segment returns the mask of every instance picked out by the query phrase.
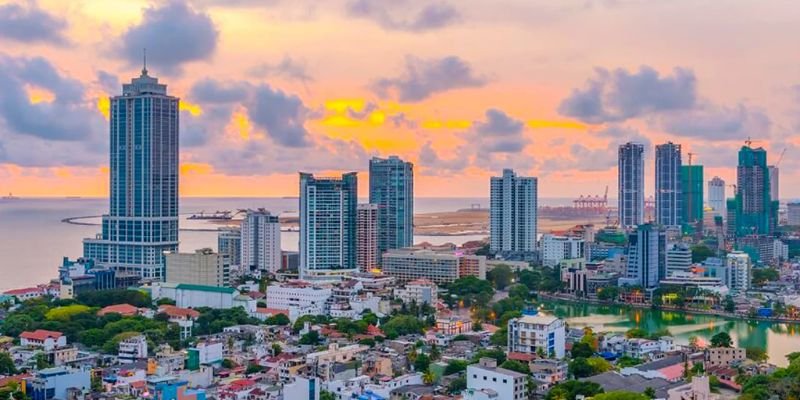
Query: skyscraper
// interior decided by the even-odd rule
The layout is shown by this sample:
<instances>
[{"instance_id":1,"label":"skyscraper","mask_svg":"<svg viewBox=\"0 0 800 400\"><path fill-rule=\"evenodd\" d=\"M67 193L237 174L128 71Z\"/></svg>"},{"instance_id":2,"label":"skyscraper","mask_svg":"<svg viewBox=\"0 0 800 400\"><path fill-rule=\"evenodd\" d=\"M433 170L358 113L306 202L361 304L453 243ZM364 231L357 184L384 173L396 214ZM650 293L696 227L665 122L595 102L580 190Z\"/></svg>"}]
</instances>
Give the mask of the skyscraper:
<instances>
[{"instance_id":1,"label":"skyscraper","mask_svg":"<svg viewBox=\"0 0 800 400\"><path fill-rule=\"evenodd\" d=\"M356 238L356 262L358 271L367 272L379 266L378 237L379 239L378 223L379 207L375 204L358 204L357 209Z\"/></svg>"},{"instance_id":2,"label":"skyscraper","mask_svg":"<svg viewBox=\"0 0 800 400\"><path fill-rule=\"evenodd\" d=\"M300 279L333 277L356 271L356 224L357 202L357 173L351 172L338 177L317 177L308 173L300 173L300 203L299 207L300 231L299 247L300 253Z\"/></svg>"},{"instance_id":3,"label":"skyscraper","mask_svg":"<svg viewBox=\"0 0 800 400\"><path fill-rule=\"evenodd\" d=\"M768 167L769 174L770 190L770 197L772 201L779 201L779 170L778 166L773 165Z\"/></svg>"},{"instance_id":4,"label":"skyscraper","mask_svg":"<svg viewBox=\"0 0 800 400\"><path fill-rule=\"evenodd\" d=\"M767 152L762 148L753 148L744 145L739 151L737 172L736 213L736 235L741 236L753 234L768 235L772 233L777 219L777 204L773 204L771 196L769 171L767 165Z\"/></svg>"},{"instance_id":5,"label":"skyscraper","mask_svg":"<svg viewBox=\"0 0 800 400\"><path fill-rule=\"evenodd\" d=\"M645 289L653 289L658 287L660 280L666 277L666 232L657 226L650 224L645 224L637 227L636 231L631 233L629 236L626 280L630 283L641 286Z\"/></svg>"},{"instance_id":6,"label":"skyscraper","mask_svg":"<svg viewBox=\"0 0 800 400\"><path fill-rule=\"evenodd\" d=\"M704 214L703 191L703 165L685 165L681 167L681 177L683 193L683 214L682 219L685 224L689 224L697 228L702 226Z\"/></svg>"},{"instance_id":7,"label":"skyscraper","mask_svg":"<svg viewBox=\"0 0 800 400\"><path fill-rule=\"evenodd\" d=\"M164 276L164 253L178 251L179 109L179 98L167 95L167 85L158 83L158 79L148 75L147 69L143 68L140 77L132 79L131 83L123 85L123 95L112 97L110 103L110 212L102 217L102 232L95 238L84 239L84 257L94 259L98 266L111 267L118 271L138 274L144 278L161 280Z\"/></svg>"},{"instance_id":8,"label":"skyscraper","mask_svg":"<svg viewBox=\"0 0 800 400\"><path fill-rule=\"evenodd\" d=\"M264 209L247 210L246 215L241 224L241 248L240 252L242 272L265 273L274 273L281 269L281 234L279 217Z\"/></svg>"},{"instance_id":9,"label":"skyscraper","mask_svg":"<svg viewBox=\"0 0 800 400\"><path fill-rule=\"evenodd\" d=\"M661 225L668 226L681 226L683 219L683 192L681 176L681 169L682 165L681 156L681 145L670 142L665 144L657 145L655 157L655 186L656 222Z\"/></svg>"},{"instance_id":10,"label":"skyscraper","mask_svg":"<svg viewBox=\"0 0 800 400\"><path fill-rule=\"evenodd\" d=\"M619 224L625 228L629 228L637 226L643 223L644 217L644 158L643 160L644 145L629 142L619 147L618 158L618 185L619 189L618 200Z\"/></svg>"},{"instance_id":11,"label":"skyscraper","mask_svg":"<svg viewBox=\"0 0 800 400\"><path fill-rule=\"evenodd\" d=\"M726 202L725 193L725 181L716 176L709 181L708 182L708 204L714 211L715 215L726 216L725 207L725 200Z\"/></svg>"},{"instance_id":12,"label":"skyscraper","mask_svg":"<svg viewBox=\"0 0 800 400\"><path fill-rule=\"evenodd\" d=\"M241 242L242 236L240 227L223 227L218 229L218 253L222 255L227 255L231 266L240 266L241 262Z\"/></svg>"},{"instance_id":13,"label":"skyscraper","mask_svg":"<svg viewBox=\"0 0 800 400\"><path fill-rule=\"evenodd\" d=\"M492 252L532 252L536 250L537 232L537 216L538 190L537 177L519 177L512 169L504 169L502 177L492 177L490 183L490 248Z\"/></svg>"},{"instance_id":14,"label":"skyscraper","mask_svg":"<svg viewBox=\"0 0 800 400\"><path fill-rule=\"evenodd\" d=\"M408 247L413 244L413 210L414 202L413 179L413 164L402 160L395 156L391 156L387 159L371 158L369 165L369 202L378 206L378 247L379 255L387 250Z\"/></svg>"}]
</instances>

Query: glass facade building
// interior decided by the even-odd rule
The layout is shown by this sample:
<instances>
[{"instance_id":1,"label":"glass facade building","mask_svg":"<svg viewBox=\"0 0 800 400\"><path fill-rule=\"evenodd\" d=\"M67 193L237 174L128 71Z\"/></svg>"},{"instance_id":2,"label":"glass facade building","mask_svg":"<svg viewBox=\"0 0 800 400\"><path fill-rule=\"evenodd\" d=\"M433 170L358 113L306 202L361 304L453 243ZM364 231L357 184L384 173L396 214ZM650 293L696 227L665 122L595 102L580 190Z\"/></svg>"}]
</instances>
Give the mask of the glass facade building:
<instances>
[{"instance_id":1,"label":"glass facade building","mask_svg":"<svg viewBox=\"0 0 800 400\"><path fill-rule=\"evenodd\" d=\"M108 214L102 216L102 231L95 238L84 239L84 257L93 259L98 266L112 268L118 271L134 273L144 278L164 279L164 253L178 250L179 108L179 98L167 95L167 85L158 83L158 79L148 75L144 68L140 77L132 79L131 83L123 85L123 95L112 97L110 103L110 209Z\"/></svg>"},{"instance_id":2,"label":"glass facade building","mask_svg":"<svg viewBox=\"0 0 800 400\"><path fill-rule=\"evenodd\" d=\"M684 206L683 190L681 176L682 163L681 154L681 145L670 142L656 146L655 161L655 194L656 222L661 225L677 227L681 225L683 218L683 210Z\"/></svg>"},{"instance_id":3,"label":"glass facade building","mask_svg":"<svg viewBox=\"0 0 800 400\"><path fill-rule=\"evenodd\" d=\"M620 146L618 152L618 201L619 223L622 228L630 228L635 227L643 223L644 217L644 148L642 144L628 142Z\"/></svg>"},{"instance_id":4,"label":"glass facade building","mask_svg":"<svg viewBox=\"0 0 800 400\"><path fill-rule=\"evenodd\" d=\"M369 161L369 203L378 206L378 255L382 254L388 250L408 247L413 244L413 219L414 213L413 164L402 160L394 155L386 159L374 157Z\"/></svg>"},{"instance_id":5,"label":"glass facade building","mask_svg":"<svg viewBox=\"0 0 800 400\"><path fill-rule=\"evenodd\" d=\"M356 229L357 207L357 173L351 172L338 177L317 177L308 173L300 173L300 203L299 207L300 233L299 245L300 253L300 279L306 279L331 275L341 275L356 271Z\"/></svg>"},{"instance_id":6,"label":"glass facade building","mask_svg":"<svg viewBox=\"0 0 800 400\"><path fill-rule=\"evenodd\" d=\"M681 182L683 190L683 214L682 218L684 223L691 225L697 228L701 227L704 219L704 195L703 197L704 174L703 165L686 165L681 167Z\"/></svg>"},{"instance_id":7,"label":"glass facade building","mask_svg":"<svg viewBox=\"0 0 800 400\"><path fill-rule=\"evenodd\" d=\"M739 151L737 173L737 184L735 196L735 236L758 235L768 235L772 234L777 223L778 203L770 198L770 178L767 163L767 152L762 148L752 148L744 145Z\"/></svg>"}]
</instances>

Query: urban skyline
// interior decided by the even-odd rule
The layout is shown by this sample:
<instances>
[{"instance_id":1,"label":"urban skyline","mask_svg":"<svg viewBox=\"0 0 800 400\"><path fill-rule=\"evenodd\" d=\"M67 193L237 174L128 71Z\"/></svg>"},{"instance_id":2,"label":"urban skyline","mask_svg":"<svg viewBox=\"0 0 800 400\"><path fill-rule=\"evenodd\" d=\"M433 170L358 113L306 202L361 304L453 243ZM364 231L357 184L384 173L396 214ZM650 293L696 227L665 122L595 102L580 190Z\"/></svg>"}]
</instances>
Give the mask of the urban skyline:
<instances>
[{"instance_id":1,"label":"urban skyline","mask_svg":"<svg viewBox=\"0 0 800 400\"><path fill-rule=\"evenodd\" d=\"M331 174L349 170L366 172L368 158L395 154L417 165L417 196L481 197L481 182L506 166L541 180L541 197L568 197L599 192L608 184L615 193L614 147L629 140L648 143L679 142L705 167L705 174L734 182L737 147L749 136L767 146L773 165L783 148L788 149L783 164L784 198L797 197L796 142L791 136L797 108L794 97L797 74L774 53L781 43L792 45L781 25L764 28L747 19L752 7L745 4L707 6L739 27L728 36L689 41L709 28L695 19L684 24L684 35L664 35L660 29L687 15L689 4L662 5L550 3L509 1L489 12L478 2L447 3L448 17L433 26L413 24L426 3L413 0L405 10L386 4L360 13L349 7L356 1L333 1L311 7L306 1L234 5L213 1L154 3L132 0L110 10L105 2L93 0L71 7L61 2L46 0L21 6L20 15L45 15L55 23L31 38L0 31L5 53L1 67L10 90L3 91L4 99L17 101L25 114L48 124L33 124L6 111L0 115L3 150L0 154L0 192L24 196L108 196L107 161L99 149L107 148L107 100L116 85L141 67L142 49L147 47L150 69L169 81L173 94L182 99L182 196L296 196L296 170L311 170ZM356 37L376 37L340 56L318 43L352 41ZM728 62L743 51L769 65L768 83L755 65ZM196 40L158 35L166 20L195 34ZM759 14L783 22L793 13L775 5L759 7ZM548 30L518 24L525 14L549 21ZM450 38L453 46L444 51L428 44L431 34ZM21 71L37 63L55 78L49 81ZM644 41L624 44L618 39L634 28ZM750 39L753 30L776 46L758 46ZM657 51L644 38L686 51ZM640 88L664 95L655 99L629 88ZM598 52L594 40L616 44ZM654 189L653 173L645 174L646 188ZM96 32L102 32L106 46L96 46ZM566 40L565 32L592 40ZM70 118L54 119L59 111L69 111ZM308 161L307 151L326 155ZM436 85L434 75L451 78ZM366 197L369 189L363 184L359 196ZM514 27L509 31L494 29L505 24ZM266 44L252 38L273 37ZM349 26L331 33L331 26ZM713 49L718 57L705 57ZM265 110L282 110L269 116ZM505 46L490 45L500 39ZM90 65L86 59L103 61Z\"/></svg>"}]
</instances>

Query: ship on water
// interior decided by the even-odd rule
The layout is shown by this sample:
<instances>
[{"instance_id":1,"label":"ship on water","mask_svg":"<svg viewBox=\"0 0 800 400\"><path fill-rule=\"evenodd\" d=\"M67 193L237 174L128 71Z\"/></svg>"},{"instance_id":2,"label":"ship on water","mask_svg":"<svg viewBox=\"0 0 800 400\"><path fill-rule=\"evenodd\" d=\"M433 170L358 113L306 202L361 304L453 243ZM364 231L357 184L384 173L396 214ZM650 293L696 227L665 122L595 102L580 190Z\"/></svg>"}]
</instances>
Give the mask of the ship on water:
<instances>
[{"instance_id":1,"label":"ship on water","mask_svg":"<svg viewBox=\"0 0 800 400\"><path fill-rule=\"evenodd\" d=\"M205 213L205 210L200 212L192 215L187 218L193 220L230 220L234 217L230 211L216 211L212 213Z\"/></svg>"},{"instance_id":2,"label":"ship on water","mask_svg":"<svg viewBox=\"0 0 800 400\"><path fill-rule=\"evenodd\" d=\"M5 200L18 200L21 198L14 196L10 191L7 196L4 196L0 198L0 199Z\"/></svg>"}]
</instances>

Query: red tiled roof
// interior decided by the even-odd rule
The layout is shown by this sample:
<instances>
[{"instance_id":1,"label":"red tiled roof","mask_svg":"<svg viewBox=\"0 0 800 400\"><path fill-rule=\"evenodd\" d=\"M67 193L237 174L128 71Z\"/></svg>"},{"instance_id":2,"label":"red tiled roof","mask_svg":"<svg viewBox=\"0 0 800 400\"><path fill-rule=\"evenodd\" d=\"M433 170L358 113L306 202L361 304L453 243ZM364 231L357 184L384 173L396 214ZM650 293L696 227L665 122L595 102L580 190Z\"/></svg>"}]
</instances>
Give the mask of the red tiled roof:
<instances>
[{"instance_id":1,"label":"red tiled roof","mask_svg":"<svg viewBox=\"0 0 800 400\"><path fill-rule=\"evenodd\" d=\"M28 294L33 292L40 293L42 292L42 289L34 287L30 288L14 289L3 292L3 294L14 296L17 295L21 295Z\"/></svg>"},{"instance_id":2,"label":"red tiled roof","mask_svg":"<svg viewBox=\"0 0 800 400\"><path fill-rule=\"evenodd\" d=\"M21 333L19 338L23 338L31 340L43 341L49 338L57 339L64 335L63 333L55 331L51 331L38 329L32 332L26 331Z\"/></svg>"},{"instance_id":3,"label":"red tiled roof","mask_svg":"<svg viewBox=\"0 0 800 400\"><path fill-rule=\"evenodd\" d=\"M146 387L146 381L142 380L138 381L134 381L129 383L131 387L136 388L142 388Z\"/></svg>"},{"instance_id":4,"label":"red tiled roof","mask_svg":"<svg viewBox=\"0 0 800 400\"><path fill-rule=\"evenodd\" d=\"M248 379L240 379L230 383L229 386L234 390L239 390L254 386L256 385L256 382L252 380Z\"/></svg>"},{"instance_id":5,"label":"red tiled roof","mask_svg":"<svg viewBox=\"0 0 800 400\"><path fill-rule=\"evenodd\" d=\"M379 328L375 326L370 324L367 328L367 334L375 336L385 336L383 331Z\"/></svg>"},{"instance_id":6,"label":"red tiled roof","mask_svg":"<svg viewBox=\"0 0 800 400\"><path fill-rule=\"evenodd\" d=\"M183 308L171 305L163 305L159 307L159 313L164 313L171 317L184 317L192 319L196 319L200 316L200 312L192 309L187 308Z\"/></svg>"},{"instance_id":7,"label":"red tiled roof","mask_svg":"<svg viewBox=\"0 0 800 400\"><path fill-rule=\"evenodd\" d=\"M31 377L32 375L26 373L22 374L16 375L0 378L0 387L3 387L7 385L12 382L16 382L18 383L23 379Z\"/></svg>"},{"instance_id":8,"label":"red tiled roof","mask_svg":"<svg viewBox=\"0 0 800 400\"><path fill-rule=\"evenodd\" d=\"M523 353L517 352L509 352L507 358L511 360L515 360L525 362L529 362L537 358L536 355L532 354Z\"/></svg>"},{"instance_id":9,"label":"red tiled roof","mask_svg":"<svg viewBox=\"0 0 800 400\"><path fill-rule=\"evenodd\" d=\"M272 315L283 314L287 316L288 318L289 314L289 311L284 309L270 308L262 307L258 307L256 310L257 313L262 314Z\"/></svg>"},{"instance_id":10,"label":"red tiled roof","mask_svg":"<svg viewBox=\"0 0 800 400\"><path fill-rule=\"evenodd\" d=\"M245 294L245 295L250 297L250 298L258 300L266 297L266 294L261 292L255 291L251 291L243 294Z\"/></svg>"},{"instance_id":11,"label":"red tiled roof","mask_svg":"<svg viewBox=\"0 0 800 400\"><path fill-rule=\"evenodd\" d=\"M127 304L118 304L105 307L99 311L96 315L101 316L111 313L116 313L125 316L131 316L139 314L139 309L133 305Z\"/></svg>"}]
</instances>

